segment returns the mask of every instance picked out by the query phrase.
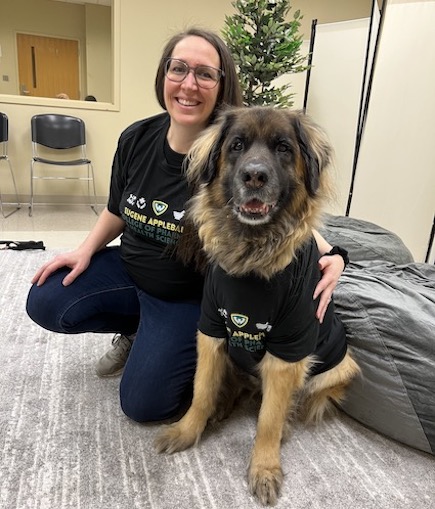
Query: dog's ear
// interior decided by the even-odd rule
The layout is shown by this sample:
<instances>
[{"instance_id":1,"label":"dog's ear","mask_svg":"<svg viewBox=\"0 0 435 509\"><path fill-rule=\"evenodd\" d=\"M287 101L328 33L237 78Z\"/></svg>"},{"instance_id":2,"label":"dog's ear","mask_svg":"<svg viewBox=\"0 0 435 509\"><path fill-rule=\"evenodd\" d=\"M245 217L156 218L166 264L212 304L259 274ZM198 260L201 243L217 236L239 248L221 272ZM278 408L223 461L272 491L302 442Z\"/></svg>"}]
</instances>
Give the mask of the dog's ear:
<instances>
[{"instance_id":1,"label":"dog's ear","mask_svg":"<svg viewBox=\"0 0 435 509\"><path fill-rule=\"evenodd\" d=\"M186 173L189 183L196 187L199 184L207 184L211 182L217 174L219 160L222 147L232 120L233 116L230 110L226 110L219 115L215 122L204 131L195 142L189 152L186 160L187 164L187 168Z\"/></svg>"},{"instance_id":2,"label":"dog's ear","mask_svg":"<svg viewBox=\"0 0 435 509\"><path fill-rule=\"evenodd\" d=\"M294 127L302 158L305 166L305 182L309 195L314 197L319 187L321 172L331 163L332 155L332 148L325 132L307 115L302 112L298 112L294 118Z\"/></svg>"}]
</instances>

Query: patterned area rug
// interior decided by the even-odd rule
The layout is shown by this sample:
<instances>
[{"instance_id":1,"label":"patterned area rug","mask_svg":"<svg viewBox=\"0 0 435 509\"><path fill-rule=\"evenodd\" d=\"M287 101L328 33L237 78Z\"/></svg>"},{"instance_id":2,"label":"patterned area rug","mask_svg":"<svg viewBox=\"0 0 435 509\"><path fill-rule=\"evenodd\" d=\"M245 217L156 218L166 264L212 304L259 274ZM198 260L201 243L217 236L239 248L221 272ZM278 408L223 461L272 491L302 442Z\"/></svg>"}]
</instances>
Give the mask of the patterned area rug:
<instances>
[{"instance_id":1,"label":"patterned area rug","mask_svg":"<svg viewBox=\"0 0 435 509\"><path fill-rule=\"evenodd\" d=\"M250 509L261 506L247 493L246 468L255 431L255 410L249 406L239 409L226 421L209 430L196 448L172 456L158 455L151 446L159 425L140 425L130 421L123 415L118 402L118 379L101 380L94 373L94 363L110 344L110 336L91 334L69 336L47 332L30 321L25 312L25 303L31 277L39 266L54 255L49 251L0 251L0 500L0 507L6 509L64 509L68 508L99 509L200 509ZM296 509L372 509L431 508L435 506L435 462L433 457L399 444L367 429L343 414L339 414L315 428L305 428L297 424L289 441L284 444L282 453L285 482L277 508Z\"/></svg>"}]
</instances>

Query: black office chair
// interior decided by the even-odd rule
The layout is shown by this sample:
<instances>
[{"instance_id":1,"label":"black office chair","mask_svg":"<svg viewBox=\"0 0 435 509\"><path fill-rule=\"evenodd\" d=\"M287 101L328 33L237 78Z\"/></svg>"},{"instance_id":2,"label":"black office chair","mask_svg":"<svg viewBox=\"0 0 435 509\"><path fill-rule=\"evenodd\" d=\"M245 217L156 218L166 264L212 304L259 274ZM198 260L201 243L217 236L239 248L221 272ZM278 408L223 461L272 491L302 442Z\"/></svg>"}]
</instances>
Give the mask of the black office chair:
<instances>
[{"instance_id":1,"label":"black office chair","mask_svg":"<svg viewBox=\"0 0 435 509\"><path fill-rule=\"evenodd\" d=\"M86 130L84 121L76 117L59 114L40 114L32 117L31 122L32 151L30 189L31 187L31 197L29 211L29 215L33 215L34 197L34 180L78 180L87 182L89 201L92 210L97 214L97 202L93 166L86 153ZM87 165L87 177L66 175L58 173L50 175L35 175L35 167L37 163L61 167L67 167ZM79 151L80 157L71 159L71 153L74 149ZM93 191L93 202L90 187L91 183Z\"/></svg>"},{"instance_id":2,"label":"black office chair","mask_svg":"<svg viewBox=\"0 0 435 509\"><path fill-rule=\"evenodd\" d=\"M5 214L3 207L4 202L3 197L1 183L5 181L0 177L0 211L4 218L8 217L15 212L20 209L20 205L18 195L14 174L12 166L8 156L8 116L4 113L0 113L0 162L5 161L9 168L10 173L12 180L13 187L15 192L16 202L10 203L16 206L12 211L7 214Z\"/></svg>"}]
</instances>

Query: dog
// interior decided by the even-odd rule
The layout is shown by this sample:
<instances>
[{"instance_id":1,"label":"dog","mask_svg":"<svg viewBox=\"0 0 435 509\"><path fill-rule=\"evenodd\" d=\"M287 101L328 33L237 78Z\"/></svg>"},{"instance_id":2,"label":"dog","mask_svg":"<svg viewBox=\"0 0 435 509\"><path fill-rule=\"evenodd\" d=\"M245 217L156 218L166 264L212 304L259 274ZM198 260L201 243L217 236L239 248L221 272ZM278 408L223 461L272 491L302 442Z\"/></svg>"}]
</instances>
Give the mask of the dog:
<instances>
[{"instance_id":1,"label":"dog","mask_svg":"<svg viewBox=\"0 0 435 509\"><path fill-rule=\"evenodd\" d=\"M322 324L314 317L318 303L312 296L320 275L317 262L320 256L312 232L319 224L324 202L331 194L329 171L332 160L332 149L324 132L305 113L270 107L244 107L225 110L196 142L188 156L187 180L197 189L186 209L186 220L193 223L207 261L202 309L197 336L197 363L192 404L183 418L159 431L156 440L157 451L171 453L183 450L197 443L208 422L216 413L227 415L218 405L227 376L235 371L233 367L259 379L262 396L255 439L248 468L249 491L264 505L275 505L283 480L280 458L280 449L289 415L299 406L307 421L318 422L327 411L343 400L346 387L360 370L347 348L344 330L330 303ZM228 406L232 405L241 387L233 380L225 385L232 390L227 395Z\"/></svg>"}]
</instances>

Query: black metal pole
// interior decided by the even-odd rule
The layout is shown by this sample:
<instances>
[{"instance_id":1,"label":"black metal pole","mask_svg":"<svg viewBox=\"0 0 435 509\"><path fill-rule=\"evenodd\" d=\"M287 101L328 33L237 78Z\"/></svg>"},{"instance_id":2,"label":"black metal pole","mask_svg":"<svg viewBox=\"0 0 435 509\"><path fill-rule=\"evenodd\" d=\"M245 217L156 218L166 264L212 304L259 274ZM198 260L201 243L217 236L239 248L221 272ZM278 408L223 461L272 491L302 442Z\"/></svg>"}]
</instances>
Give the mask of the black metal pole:
<instances>
[{"instance_id":1,"label":"black metal pole","mask_svg":"<svg viewBox=\"0 0 435 509\"><path fill-rule=\"evenodd\" d=\"M371 14L369 28L365 59L362 84L360 97L359 114L357 126L356 137L357 141L360 137L362 132L363 118L364 104L364 100L366 92L366 82L367 76L371 42L374 22L374 14L375 4L377 4L377 0L372 0Z\"/></svg>"},{"instance_id":2,"label":"black metal pole","mask_svg":"<svg viewBox=\"0 0 435 509\"><path fill-rule=\"evenodd\" d=\"M376 0L373 0L369 32L367 45L362 87L361 94L359 116L357 126L351 181L345 215L349 216L355 182L356 172L359 156L362 138L365 126L370 99L372 86L376 64L379 48L379 44L385 15L387 0L383 0L382 6L380 12L380 20L376 38L374 53L371 64L370 75L366 91L365 86L367 76L368 60L369 56L372 30L374 18L374 11Z\"/></svg>"},{"instance_id":3,"label":"black metal pole","mask_svg":"<svg viewBox=\"0 0 435 509\"><path fill-rule=\"evenodd\" d=\"M435 214L430 235L428 247L427 252L425 259L425 263L429 263L429 259L433 244L435 235ZM434 258L434 265L435 263L435 256Z\"/></svg>"},{"instance_id":4,"label":"black metal pole","mask_svg":"<svg viewBox=\"0 0 435 509\"><path fill-rule=\"evenodd\" d=\"M308 66L306 79L303 106L303 112L306 113L306 111L308 96L309 86L311 74L311 68L316 32L317 19L313 19L311 26L310 43L308 59Z\"/></svg>"}]
</instances>

